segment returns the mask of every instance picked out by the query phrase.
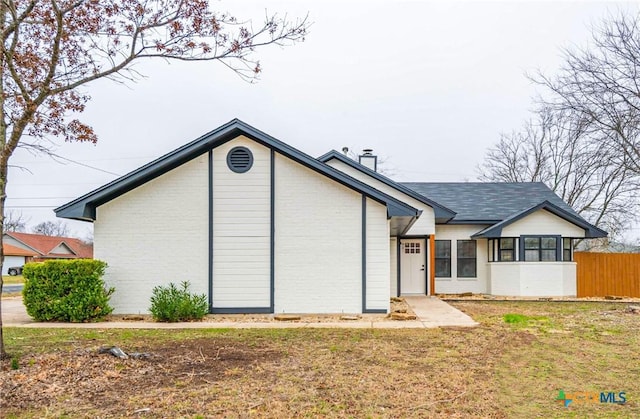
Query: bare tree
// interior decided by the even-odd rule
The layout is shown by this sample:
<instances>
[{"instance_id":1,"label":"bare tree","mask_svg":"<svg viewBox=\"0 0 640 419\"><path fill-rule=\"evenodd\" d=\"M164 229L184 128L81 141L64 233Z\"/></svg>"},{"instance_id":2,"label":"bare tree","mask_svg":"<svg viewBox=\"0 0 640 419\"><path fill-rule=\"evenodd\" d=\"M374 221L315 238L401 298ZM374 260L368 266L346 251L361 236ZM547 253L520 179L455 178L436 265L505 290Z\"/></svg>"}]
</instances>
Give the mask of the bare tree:
<instances>
[{"instance_id":1,"label":"bare tree","mask_svg":"<svg viewBox=\"0 0 640 419\"><path fill-rule=\"evenodd\" d=\"M481 180L501 182L543 182L553 190L588 221L608 231L612 237L619 235L637 216L639 208L640 175L622 160L615 149L593 139L588 123L572 112L542 107L538 111L534 119L526 123L522 131L500 136L500 141L488 151L479 169Z\"/></svg>"},{"instance_id":2,"label":"bare tree","mask_svg":"<svg viewBox=\"0 0 640 419\"><path fill-rule=\"evenodd\" d=\"M16 212L10 209L5 215L3 225L3 231L14 232L26 232L26 225L27 221L21 212Z\"/></svg>"},{"instance_id":3,"label":"bare tree","mask_svg":"<svg viewBox=\"0 0 640 419\"><path fill-rule=\"evenodd\" d=\"M63 220L59 220L55 222L50 221L42 222L33 227L32 230L33 233L47 236L66 237L69 235L69 229L67 224Z\"/></svg>"},{"instance_id":4,"label":"bare tree","mask_svg":"<svg viewBox=\"0 0 640 419\"><path fill-rule=\"evenodd\" d=\"M640 15L631 16L621 13L616 16L610 16L592 30L592 43L582 48L568 48L563 50L563 65L555 75L549 76L539 73L530 79L542 86L551 94L545 95L541 102L555 110L569 112L585 122L590 138L596 142L614 158L617 164L624 164L631 170L640 173Z\"/></svg>"},{"instance_id":5,"label":"bare tree","mask_svg":"<svg viewBox=\"0 0 640 419\"><path fill-rule=\"evenodd\" d=\"M251 81L261 72L260 64L254 57L255 49L268 45L287 45L304 39L309 25L305 19L293 22L275 15L266 15L264 21L255 27L249 22L242 23L229 14L211 11L207 0L122 0L100 1L64 0L2 0L0 4L0 76L2 80L0 99L0 225L4 224L4 217L9 161L17 146L46 151L49 137L60 137L66 141L97 142L97 136L92 128L75 117L82 112L90 98L81 88L88 83L103 78L124 82L135 80L138 74L131 66L142 58L189 61L215 61L223 64L244 79ZM2 325L0 316L0 359L7 357L2 336ZM5 259L0 249L0 261Z\"/></svg>"}]
</instances>

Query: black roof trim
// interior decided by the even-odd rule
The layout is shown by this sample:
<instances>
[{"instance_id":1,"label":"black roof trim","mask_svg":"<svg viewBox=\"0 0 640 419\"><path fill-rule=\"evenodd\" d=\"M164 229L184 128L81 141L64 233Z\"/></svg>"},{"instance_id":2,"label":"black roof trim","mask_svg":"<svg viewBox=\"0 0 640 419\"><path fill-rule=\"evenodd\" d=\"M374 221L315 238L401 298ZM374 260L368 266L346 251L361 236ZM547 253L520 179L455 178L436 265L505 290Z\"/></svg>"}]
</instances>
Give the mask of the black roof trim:
<instances>
[{"instance_id":1,"label":"black roof trim","mask_svg":"<svg viewBox=\"0 0 640 419\"><path fill-rule=\"evenodd\" d=\"M440 223L444 223L455 217L456 212L426 197L407 187L400 184L377 172L349 158L335 150L331 150L317 159L325 164L332 159L336 159L361 172L395 189L400 192L425 204L433 208L436 222Z\"/></svg>"},{"instance_id":2,"label":"black roof trim","mask_svg":"<svg viewBox=\"0 0 640 419\"><path fill-rule=\"evenodd\" d=\"M454 225L492 225L501 221L503 220L457 220L455 219L448 222L441 224Z\"/></svg>"},{"instance_id":3,"label":"black roof trim","mask_svg":"<svg viewBox=\"0 0 640 419\"><path fill-rule=\"evenodd\" d=\"M388 216L419 216L419 211L407 204L383 193L337 170L245 123L235 119L135 170L53 210L57 217L89 221L95 220L97 207L152 180L226 142L242 135L273 149L299 163L377 201L388 205Z\"/></svg>"},{"instance_id":4,"label":"black roof trim","mask_svg":"<svg viewBox=\"0 0 640 419\"><path fill-rule=\"evenodd\" d=\"M471 236L473 238L497 238L501 237L502 229L507 226L527 216L532 213L541 209L546 210L559 217L585 230L585 238L597 238L606 237L608 233L589 223L580 217L573 214L545 200L541 203L513 215L508 218L481 231Z\"/></svg>"}]
</instances>

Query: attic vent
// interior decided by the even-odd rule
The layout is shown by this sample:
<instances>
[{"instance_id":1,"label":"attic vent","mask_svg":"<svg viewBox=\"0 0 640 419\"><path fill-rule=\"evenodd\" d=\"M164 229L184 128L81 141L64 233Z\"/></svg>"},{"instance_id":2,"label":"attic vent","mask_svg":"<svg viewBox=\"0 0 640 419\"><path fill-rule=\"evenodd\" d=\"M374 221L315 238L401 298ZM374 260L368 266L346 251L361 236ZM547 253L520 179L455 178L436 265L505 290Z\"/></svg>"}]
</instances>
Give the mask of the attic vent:
<instances>
[{"instance_id":1,"label":"attic vent","mask_svg":"<svg viewBox=\"0 0 640 419\"><path fill-rule=\"evenodd\" d=\"M227 159L227 164L230 169L234 172L239 173L243 173L248 171L252 167L253 161L253 156L250 150L245 147L235 147L228 152Z\"/></svg>"}]
</instances>

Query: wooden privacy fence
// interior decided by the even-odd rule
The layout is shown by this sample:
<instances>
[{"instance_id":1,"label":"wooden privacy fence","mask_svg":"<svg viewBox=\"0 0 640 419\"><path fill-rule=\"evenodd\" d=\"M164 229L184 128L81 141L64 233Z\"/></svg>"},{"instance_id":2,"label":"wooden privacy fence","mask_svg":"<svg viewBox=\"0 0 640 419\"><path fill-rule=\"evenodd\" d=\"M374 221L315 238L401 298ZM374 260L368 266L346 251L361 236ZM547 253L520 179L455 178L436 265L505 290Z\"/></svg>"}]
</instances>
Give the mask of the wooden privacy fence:
<instances>
[{"instance_id":1,"label":"wooden privacy fence","mask_svg":"<svg viewBox=\"0 0 640 419\"><path fill-rule=\"evenodd\" d=\"M604 253L576 252L574 256L577 266L577 297L604 296L608 295L617 296L640 297L640 253Z\"/></svg>"}]
</instances>

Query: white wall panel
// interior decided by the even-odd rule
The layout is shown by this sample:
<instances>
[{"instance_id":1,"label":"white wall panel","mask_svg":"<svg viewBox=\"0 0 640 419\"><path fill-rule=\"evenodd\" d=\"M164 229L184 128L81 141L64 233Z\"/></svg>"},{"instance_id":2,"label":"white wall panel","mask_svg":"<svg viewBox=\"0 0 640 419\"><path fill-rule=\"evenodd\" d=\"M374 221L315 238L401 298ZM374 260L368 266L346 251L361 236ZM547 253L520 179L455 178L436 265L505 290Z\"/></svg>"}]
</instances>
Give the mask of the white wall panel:
<instances>
[{"instance_id":1,"label":"white wall panel","mask_svg":"<svg viewBox=\"0 0 640 419\"><path fill-rule=\"evenodd\" d=\"M397 269L398 265L397 254L397 237L391 237L389 241L390 270L390 296L394 297L397 296L398 273Z\"/></svg>"},{"instance_id":2,"label":"white wall panel","mask_svg":"<svg viewBox=\"0 0 640 419\"><path fill-rule=\"evenodd\" d=\"M501 237L518 237L522 235L560 235L563 237L571 237L575 238L584 237L585 233L583 229L543 209L541 209L503 228Z\"/></svg>"},{"instance_id":3,"label":"white wall panel","mask_svg":"<svg viewBox=\"0 0 640 419\"><path fill-rule=\"evenodd\" d=\"M411 235L430 235L435 233L435 217L433 208L405 194L366 174L359 171L336 159L331 159L327 164L370 186L415 208L424 211L406 234Z\"/></svg>"},{"instance_id":4,"label":"white wall panel","mask_svg":"<svg viewBox=\"0 0 640 419\"><path fill-rule=\"evenodd\" d=\"M361 262L362 258L362 226L361 222L362 206L362 195L312 170L277 153L275 163L276 193L275 280L275 313L359 313L362 309Z\"/></svg>"},{"instance_id":5,"label":"white wall panel","mask_svg":"<svg viewBox=\"0 0 640 419\"><path fill-rule=\"evenodd\" d=\"M97 208L97 218L94 224L94 257L109 264L104 278L108 285L115 286L116 290L110 301L116 313L148 313L152 289L157 285L165 285L171 282L178 283L186 280L191 282L191 292L207 294L208 287L208 158L205 154Z\"/></svg>"},{"instance_id":6,"label":"white wall panel","mask_svg":"<svg viewBox=\"0 0 640 419\"><path fill-rule=\"evenodd\" d=\"M270 149L244 137L239 137L218 147L213 150L213 280L213 308L266 308L270 306L270 240L271 220ZM228 151L239 146L246 147L253 154L253 165L246 173L236 173L227 166Z\"/></svg>"},{"instance_id":7,"label":"white wall panel","mask_svg":"<svg viewBox=\"0 0 640 419\"><path fill-rule=\"evenodd\" d=\"M435 240L451 240L451 278L435 278L435 293L453 294L466 292L481 293L486 293L488 276L487 268L488 260L487 239L476 239L477 248L476 259L476 278L462 278L457 276L457 240L471 240L471 236L486 227L485 225L437 225Z\"/></svg>"},{"instance_id":8,"label":"white wall panel","mask_svg":"<svg viewBox=\"0 0 640 419\"><path fill-rule=\"evenodd\" d=\"M8 275L8 269L11 267L17 267L21 266L25 264L25 257L23 256L5 256L2 271L2 275Z\"/></svg>"},{"instance_id":9,"label":"white wall panel","mask_svg":"<svg viewBox=\"0 0 640 419\"><path fill-rule=\"evenodd\" d=\"M386 206L370 199L366 199L366 277L367 281L366 292L366 309L382 309L388 311L390 306L389 271L390 273L389 240L390 230L387 215Z\"/></svg>"}]
</instances>

